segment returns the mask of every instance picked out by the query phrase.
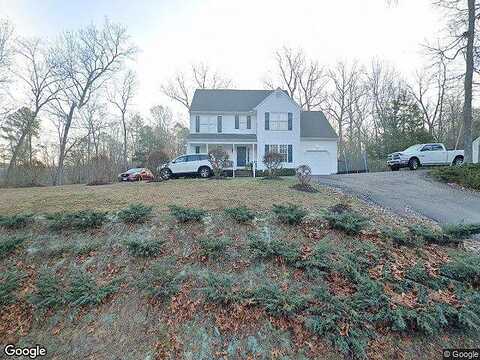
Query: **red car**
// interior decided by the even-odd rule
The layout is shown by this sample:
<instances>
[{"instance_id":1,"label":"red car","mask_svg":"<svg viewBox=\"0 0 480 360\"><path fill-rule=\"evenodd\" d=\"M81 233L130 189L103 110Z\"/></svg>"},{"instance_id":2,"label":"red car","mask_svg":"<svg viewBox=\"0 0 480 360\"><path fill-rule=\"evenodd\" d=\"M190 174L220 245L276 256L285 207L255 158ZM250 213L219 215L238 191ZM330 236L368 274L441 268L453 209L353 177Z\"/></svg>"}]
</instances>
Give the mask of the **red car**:
<instances>
[{"instance_id":1,"label":"red car","mask_svg":"<svg viewBox=\"0 0 480 360\"><path fill-rule=\"evenodd\" d=\"M155 179L153 174L149 169L145 168L132 168L123 173L119 174L118 177L119 181L136 181L147 180L151 180Z\"/></svg>"}]
</instances>

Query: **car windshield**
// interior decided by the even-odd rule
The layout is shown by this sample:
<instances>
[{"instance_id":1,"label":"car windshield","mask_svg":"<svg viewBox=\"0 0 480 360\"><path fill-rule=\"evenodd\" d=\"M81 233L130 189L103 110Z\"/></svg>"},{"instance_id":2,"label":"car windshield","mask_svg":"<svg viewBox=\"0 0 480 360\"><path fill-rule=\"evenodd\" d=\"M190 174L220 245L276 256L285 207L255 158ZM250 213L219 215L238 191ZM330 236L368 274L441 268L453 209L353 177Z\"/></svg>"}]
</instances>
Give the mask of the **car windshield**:
<instances>
[{"instance_id":1,"label":"car windshield","mask_svg":"<svg viewBox=\"0 0 480 360\"><path fill-rule=\"evenodd\" d=\"M419 148L423 145L417 144L412 146L411 146L403 151L406 152L410 152L414 151L419 150Z\"/></svg>"},{"instance_id":2,"label":"car windshield","mask_svg":"<svg viewBox=\"0 0 480 360\"><path fill-rule=\"evenodd\" d=\"M134 169L130 169L125 173L130 174L135 173L138 172L139 172L143 169L139 168L132 168Z\"/></svg>"}]
</instances>

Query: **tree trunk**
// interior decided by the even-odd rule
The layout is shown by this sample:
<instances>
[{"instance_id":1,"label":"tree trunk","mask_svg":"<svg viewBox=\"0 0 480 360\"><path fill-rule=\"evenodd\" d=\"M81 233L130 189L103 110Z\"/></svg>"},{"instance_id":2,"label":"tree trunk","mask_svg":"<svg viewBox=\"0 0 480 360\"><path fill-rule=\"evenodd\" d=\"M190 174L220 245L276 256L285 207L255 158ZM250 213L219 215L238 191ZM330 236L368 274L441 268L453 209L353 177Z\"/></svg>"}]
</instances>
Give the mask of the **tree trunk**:
<instances>
[{"instance_id":1,"label":"tree trunk","mask_svg":"<svg viewBox=\"0 0 480 360\"><path fill-rule=\"evenodd\" d=\"M77 103L73 102L67 115L65 124L63 134L60 145L59 156L58 166L56 176L53 183L54 186L58 185L62 185L64 180L64 165L66 146L68 138L69 129L70 129L76 104Z\"/></svg>"},{"instance_id":2,"label":"tree trunk","mask_svg":"<svg viewBox=\"0 0 480 360\"><path fill-rule=\"evenodd\" d=\"M21 148L22 147L25 140L26 135L27 137L27 132L24 132L21 136L17 144L10 160L9 165L7 169L6 178L8 184L10 181L11 176L11 172L16 165L16 161Z\"/></svg>"},{"instance_id":3,"label":"tree trunk","mask_svg":"<svg viewBox=\"0 0 480 360\"><path fill-rule=\"evenodd\" d=\"M475 33L475 0L468 0L468 33L466 55L466 70L464 84L464 107L463 111L464 133L464 163L472 163L472 93L473 71L474 64L473 55L473 49Z\"/></svg>"},{"instance_id":4,"label":"tree trunk","mask_svg":"<svg viewBox=\"0 0 480 360\"><path fill-rule=\"evenodd\" d=\"M123 160L124 170L128 170L127 167L128 167L127 148L127 128L125 118L125 113L122 113L122 117L123 133L124 140L123 149Z\"/></svg>"}]
</instances>

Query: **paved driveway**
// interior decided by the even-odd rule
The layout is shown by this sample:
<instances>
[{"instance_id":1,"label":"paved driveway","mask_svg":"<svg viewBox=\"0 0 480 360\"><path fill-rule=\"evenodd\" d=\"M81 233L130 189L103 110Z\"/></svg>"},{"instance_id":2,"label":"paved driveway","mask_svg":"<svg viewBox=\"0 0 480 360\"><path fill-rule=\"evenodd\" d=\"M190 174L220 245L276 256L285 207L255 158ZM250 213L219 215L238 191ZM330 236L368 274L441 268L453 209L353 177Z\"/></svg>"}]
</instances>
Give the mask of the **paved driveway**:
<instances>
[{"instance_id":1,"label":"paved driveway","mask_svg":"<svg viewBox=\"0 0 480 360\"><path fill-rule=\"evenodd\" d=\"M480 222L480 193L468 191L435 181L429 177L426 170L406 171L374 173L315 176L314 180L319 183L341 189L347 193L353 194L400 214L419 214L443 224L448 223L467 223Z\"/></svg>"}]
</instances>

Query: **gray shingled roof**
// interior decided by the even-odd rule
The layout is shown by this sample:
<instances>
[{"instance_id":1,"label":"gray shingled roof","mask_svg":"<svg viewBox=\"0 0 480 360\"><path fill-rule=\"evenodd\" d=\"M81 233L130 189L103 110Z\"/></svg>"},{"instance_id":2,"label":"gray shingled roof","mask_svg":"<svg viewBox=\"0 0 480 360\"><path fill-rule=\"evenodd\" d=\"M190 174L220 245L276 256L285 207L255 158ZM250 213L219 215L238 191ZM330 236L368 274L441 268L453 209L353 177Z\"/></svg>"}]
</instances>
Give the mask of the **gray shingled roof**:
<instances>
[{"instance_id":1,"label":"gray shingled roof","mask_svg":"<svg viewBox=\"0 0 480 360\"><path fill-rule=\"evenodd\" d=\"M252 110L269 95L275 90L244 90L222 89L197 89L194 94L190 108L190 111L217 111L240 112L247 112Z\"/></svg>"},{"instance_id":2,"label":"gray shingled roof","mask_svg":"<svg viewBox=\"0 0 480 360\"><path fill-rule=\"evenodd\" d=\"M301 111L301 138L330 138L334 139L338 137L335 131L330 124L323 113L324 112L318 111Z\"/></svg>"},{"instance_id":3,"label":"gray shingled roof","mask_svg":"<svg viewBox=\"0 0 480 360\"><path fill-rule=\"evenodd\" d=\"M252 141L256 142L257 138L256 134L227 134L205 133L193 133L188 135L188 141L217 141L215 140L222 141L247 141L252 142Z\"/></svg>"}]
</instances>

